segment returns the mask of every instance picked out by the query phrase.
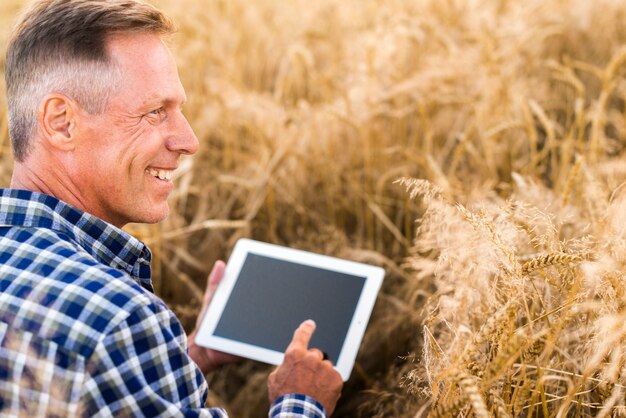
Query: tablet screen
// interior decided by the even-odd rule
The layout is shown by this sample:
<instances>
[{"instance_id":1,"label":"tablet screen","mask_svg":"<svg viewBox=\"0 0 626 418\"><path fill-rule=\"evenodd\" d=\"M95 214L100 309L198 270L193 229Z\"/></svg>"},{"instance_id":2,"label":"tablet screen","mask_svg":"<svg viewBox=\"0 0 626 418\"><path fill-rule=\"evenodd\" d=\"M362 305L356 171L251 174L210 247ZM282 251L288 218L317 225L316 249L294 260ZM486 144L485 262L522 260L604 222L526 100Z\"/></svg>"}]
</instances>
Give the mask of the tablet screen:
<instances>
[{"instance_id":1,"label":"tablet screen","mask_svg":"<svg viewBox=\"0 0 626 418\"><path fill-rule=\"evenodd\" d=\"M284 352L293 337L293 333L303 320L312 319L316 322L317 327L310 344L310 348L318 348L326 353L331 361L336 364L343 345L355 310L367 277L358 276L295 263L249 252L240 271L238 279L214 331L214 335L280 352Z\"/></svg>"}]
</instances>

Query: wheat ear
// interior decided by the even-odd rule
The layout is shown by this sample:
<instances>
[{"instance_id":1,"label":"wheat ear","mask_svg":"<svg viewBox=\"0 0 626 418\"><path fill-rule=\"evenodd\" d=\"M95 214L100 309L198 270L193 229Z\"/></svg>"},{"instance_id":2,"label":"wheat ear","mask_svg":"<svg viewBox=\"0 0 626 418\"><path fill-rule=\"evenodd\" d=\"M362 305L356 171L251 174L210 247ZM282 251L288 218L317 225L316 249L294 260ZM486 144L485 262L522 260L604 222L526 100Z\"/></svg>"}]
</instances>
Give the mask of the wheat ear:
<instances>
[{"instance_id":1,"label":"wheat ear","mask_svg":"<svg viewBox=\"0 0 626 418\"><path fill-rule=\"evenodd\" d=\"M575 181L579 174L583 162L583 158L577 155L575 161L574 165L571 170L567 179L564 190L562 196L562 207L566 206L568 202L575 183Z\"/></svg>"},{"instance_id":2,"label":"wheat ear","mask_svg":"<svg viewBox=\"0 0 626 418\"><path fill-rule=\"evenodd\" d=\"M528 274L533 271L554 265L561 265L580 262L584 259L581 255L560 253L550 253L532 259L523 264L522 269L522 274Z\"/></svg>"},{"instance_id":3,"label":"wheat ear","mask_svg":"<svg viewBox=\"0 0 626 418\"><path fill-rule=\"evenodd\" d=\"M459 398L452 403L441 403L435 408L430 411L428 418L454 418L458 416L461 411L466 405L465 399Z\"/></svg>"},{"instance_id":4,"label":"wheat ear","mask_svg":"<svg viewBox=\"0 0 626 418\"><path fill-rule=\"evenodd\" d=\"M490 317L475 335L470 343L466 347L461 357L461 364L466 367L476 374L480 375L479 359L482 352L481 346L497 331L512 322L514 319L517 306L513 299L496 311L494 315Z\"/></svg>"},{"instance_id":5,"label":"wheat ear","mask_svg":"<svg viewBox=\"0 0 626 418\"><path fill-rule=\"evenodd\" d=\"M492 408L495 413L496 418L511 418L511 416L507 410L506 405L503 399L498 395L497 390L491 389L489 392L489 398Z\"/></svg>"},{"instance_id":6,"label":"wheat ear","mask_svg":"<svg viewBox=\"0 0 626 418\"><path fill-rule=\"evenodd\" d=\"M456 371L456 379L464 397L466 398L471 406L475 416L478 418L490 418L489 413L484 399L477 383L477 378L463 371Z\"/></svg>"},{"instance_id":7,"label":"wheat ear","mask_svg":"<svg viewBox=\"0 0 626 418\"><path fill-rule=\"evenodd\" d=\"M498 352L494 359L489 364L485 376L486 380L492 380L498 378L502 372L514 363L523 349L528 345L529 341L528 337L518 332L516 332Z\"/></svg>"}]
</instances>

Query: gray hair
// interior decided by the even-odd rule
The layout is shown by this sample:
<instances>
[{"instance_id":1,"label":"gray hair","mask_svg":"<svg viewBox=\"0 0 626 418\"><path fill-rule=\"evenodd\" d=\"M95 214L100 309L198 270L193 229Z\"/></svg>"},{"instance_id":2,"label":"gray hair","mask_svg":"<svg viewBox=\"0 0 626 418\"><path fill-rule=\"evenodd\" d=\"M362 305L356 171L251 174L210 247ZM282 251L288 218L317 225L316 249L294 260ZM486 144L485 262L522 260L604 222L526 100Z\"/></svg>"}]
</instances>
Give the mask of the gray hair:
<instances>
[{"instance_id":1,"label":"gray hair","mask_svg":"<svg viewBox=\"0 0 626 418\"><path fill-rule=\"evenodd\" d=\"M14 29L8 45L5 77L6 81L9 117L9 130L14 156L17 161L24 161L28 154L37 124L37 115L39 103L47 94L60 93L72 98L91 114L99 114L105 111L110 95L114 93L122 75L111 61L106 49L106 42L110 35L140 33L171 34L175 29L170 19L154 7L136 0L39 0L32 4L22 15Z\"/></svg>"}]
</instances>

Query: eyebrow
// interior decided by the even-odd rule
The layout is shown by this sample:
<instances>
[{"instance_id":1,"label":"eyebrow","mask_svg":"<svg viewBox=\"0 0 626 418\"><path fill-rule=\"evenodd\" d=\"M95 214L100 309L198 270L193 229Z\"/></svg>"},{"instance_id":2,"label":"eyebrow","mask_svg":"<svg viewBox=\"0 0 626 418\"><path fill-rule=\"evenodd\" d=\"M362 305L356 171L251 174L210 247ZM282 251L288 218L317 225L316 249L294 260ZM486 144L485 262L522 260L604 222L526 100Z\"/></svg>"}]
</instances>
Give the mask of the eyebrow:
<instances>
[{"instance_id":1,"label":"eyebrow","mask_svg":"<svg viewBox=\"0 0 626 418\"><path fill-rule=\"evenodd\" d=\"M173 97L163 97L156 95L143 100L140 106L141 109L145 109L166 106L174 104L179 104L181 108L182 106L186 105L187 99L184 95L182 102Z\"/></svg>"}]
</instances>

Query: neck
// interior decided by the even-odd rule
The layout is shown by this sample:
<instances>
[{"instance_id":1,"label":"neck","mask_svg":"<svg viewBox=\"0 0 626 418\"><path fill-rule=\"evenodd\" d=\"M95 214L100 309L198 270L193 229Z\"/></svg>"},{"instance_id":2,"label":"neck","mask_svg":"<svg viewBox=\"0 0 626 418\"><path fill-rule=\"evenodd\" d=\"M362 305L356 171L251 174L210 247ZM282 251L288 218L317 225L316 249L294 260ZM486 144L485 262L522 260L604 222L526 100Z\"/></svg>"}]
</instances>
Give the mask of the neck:
<instances>
[{"instance_id":1,"label":"neck","mask_svg":"<svg viewBox=\"0 0 626 418\"><path fill-rule=\"evenodd\" d=\"M86 208L79 194L74 192L75 187L67 183L67 176L63 177L58 174L55 170L47 170L40 165L34 165L23 162L15 162L10 188L20 189L43 193L64 201L86 212Z\"/></svg>"},{"instance_id":2,"label":"neck","mask_svg":"<svg viewBox=\"0 0 626 418\"><path fill-rule=\"evenodd\" d=\"M71 179L72 177L65 171L59 168L63 167L60 161L50 161L49 164L53 164L56 169L50 169L51 165L46 166L44 161L39 160L38 164L34 164L25 162L15 162L12 179L10 185L11 188L33 191L49 195L54 197L110 223L121 229L127 222L120 220L107 218L103 212L97 210L98 206L89 204L88 196L80 193L78 186Z\"/></svg>"},{"instance_id":3,"label":"neck","mask_svg":"<svg viewBox=\"0 0 626 418\"><path fill-rule=\"evenodd\" d=\"M32 170L27 164L16 162L14 168L10 186L10 188L28 190L43 193L50 195L54 195L52 190L44 179L38 175L38 173Z\"/></svg>"}]
</instances>

